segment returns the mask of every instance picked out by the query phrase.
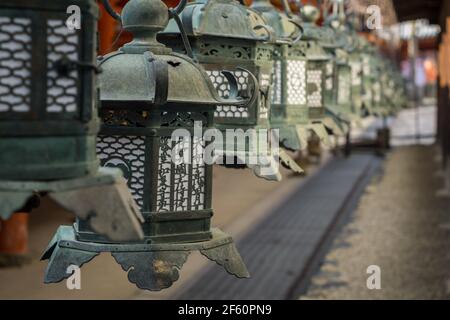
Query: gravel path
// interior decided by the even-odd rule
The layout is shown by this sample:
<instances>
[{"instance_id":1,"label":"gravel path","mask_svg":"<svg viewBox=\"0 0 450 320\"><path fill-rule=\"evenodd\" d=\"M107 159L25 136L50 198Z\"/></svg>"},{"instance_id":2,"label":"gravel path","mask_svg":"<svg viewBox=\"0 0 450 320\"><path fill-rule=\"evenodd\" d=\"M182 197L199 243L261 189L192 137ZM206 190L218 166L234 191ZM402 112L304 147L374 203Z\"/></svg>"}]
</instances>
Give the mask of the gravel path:
<instances>
[{"instance_id":1,"label":"gravel path","mask_svg":"<svg viewBox=\"0 0 450 320\"><path fill-rule=\"evenodd\" d=\"M300 299L449 299L450 290L450 200L440 199L435 196L436 190L442 186L442 181L435 174L438 167L434 147L414 146L397 148L390 153L384 166L384 173L372 182L367 189L349 223L340 231L317 273L312 279L306 294ZM381 290L369 290L365 284L370 275L365 272L370 265L378 265L381 269Z\"/></svg>"}]
</instances>

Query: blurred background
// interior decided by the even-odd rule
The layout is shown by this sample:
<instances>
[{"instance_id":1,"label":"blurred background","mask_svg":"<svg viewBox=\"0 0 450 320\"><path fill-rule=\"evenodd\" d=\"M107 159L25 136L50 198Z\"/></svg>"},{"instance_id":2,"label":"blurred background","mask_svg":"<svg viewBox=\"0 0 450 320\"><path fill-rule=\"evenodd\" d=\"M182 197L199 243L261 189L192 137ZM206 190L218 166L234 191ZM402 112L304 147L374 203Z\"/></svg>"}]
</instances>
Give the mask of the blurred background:
<instances>
[{"instance_id":1,"label":"blurred background","mask_svg":"<svg viewBox=\"0 0 450 320\"><path fill-rule=\"evenodd\" d=\"M369 31L362 22L359 32L398 65L407 84L408 108L385 120L390 128L390 149L379 150L377 143L377 130L386 124L380 119L368 117L352 132L353 152L348 158L332 149L322 146L318 152L297 154L307 171L306 175L295 175L282 168L283 181L273 182L258 179L247 169L230 169L214 166L213 189L214 224L232 235L251 275L250 279L240 280L228 277L220 267L207 262L197 253L193 253L180 273L180 280L169 289L159 292L141 291L128 281L126 275L109 254L102 254L81 269L82 290L68 290L65 283L43 285L43 276L47 263L38 259L59 225L73 223L73 217L46 198L41 206L30 214L16 213L8 220L0 220L0 298L53 299L357 299L448 299L450 295L450 172L448 160L450 155L449 52L450 2L437 0L372 0L352 0L347 2L346 9L365 21L368 6L376 4L381 8L383 29ZM114 51L131 38L102 7L99 25L99 53L103 55ZM381 289L370 290L367 286L367 268L372 265L380 266L381 274ZM127 0L110 0L116 11L120 12ZM167 6L176 6L178 0L165 0ZM302 0L304 4L317 4L317 1ZM272 0L273 4L281 8L280 0Z\"/></svg>"}]
</instances>

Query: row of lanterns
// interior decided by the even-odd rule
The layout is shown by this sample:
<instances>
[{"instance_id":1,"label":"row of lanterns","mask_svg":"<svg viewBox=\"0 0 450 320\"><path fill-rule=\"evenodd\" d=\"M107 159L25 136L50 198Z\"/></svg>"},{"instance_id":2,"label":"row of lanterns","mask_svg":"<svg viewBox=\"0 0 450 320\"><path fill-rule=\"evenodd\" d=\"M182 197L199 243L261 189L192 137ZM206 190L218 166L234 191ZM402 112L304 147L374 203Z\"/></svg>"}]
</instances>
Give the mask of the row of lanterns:
<instances>
[{"instance_id":1,"label":"row of lanterns","mask_svg":"<svg viewBox=\"0 0 450 320\"><path fill-rule=\"evenodd\" d=\"M49 260L45 276L45 283L58 282L68 277L67 270L70 265L83 265L102 252L109 252L128 274L128 279L142 289L159 290L171 286L190 253L197 250L237 277L249 277L248 272L230 236L211 226L212 208L212 164L203 162L205 151L215 149L214 156L220 160L232 158L235 167L245 165L262 179L281 180L277 162L298 173L303 171L286 151L303 150L311 137L317 137L324 143L330 143L329 135L346 136L353 124L365 115L387 116L404 104L401 79L390 64L344 20L342 8L327 17L322 28L315 24L321 13L315 6L305 5L297 17L285 1L283 14L267 0L256 0L248 7L233 0L199 0L188 3L184 0L175 8L169 9L159 0L129 0L120 16L104 1L107 11L121 22L122 28L133 35L133 40L118 50L95 60L98 7L93 0L35 0L30 4L9 0L3 0L0 6L0 214L4 220L18 210L30 210L37 205L41 196L48 196L76 215L74 226L60 226L41 258ZM219 134L224 137L229 129L244 131L278 129L277 134L267 136L268 145L281 146L280 152L271 152L272 148L252 148L248 139L242 142L214 139ZM74 4L81 9L81 29L70 29L65 25L67 7ZM172 151L187 141L189 147L182 149L181 158L186 156L192 161L177 163ZM212 137L196 133L216 128ZM174 134L181 129L186 135L174 138ZM253 155L259 160L250 164Z\"/></svg>"}]
</instances>

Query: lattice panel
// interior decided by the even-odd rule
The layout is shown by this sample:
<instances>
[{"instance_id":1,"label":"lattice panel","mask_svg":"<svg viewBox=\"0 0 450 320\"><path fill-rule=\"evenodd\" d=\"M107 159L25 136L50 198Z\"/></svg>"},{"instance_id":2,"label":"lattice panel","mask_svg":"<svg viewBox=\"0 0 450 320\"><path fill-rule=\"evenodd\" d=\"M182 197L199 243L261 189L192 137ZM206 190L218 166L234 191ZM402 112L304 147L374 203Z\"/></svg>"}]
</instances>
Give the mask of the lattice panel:
<instances>
[{"instance_id":1,"label":"lattice panel","mask_svg":"<svg viewBox=\"0 0 450 320\"><path fill-rule=\"evenodd\" d=\"M97 154L102 166L107 167L113 167L121 169L127 182L129 188L138 205L142 208L143 204L144 190L143 192L144 182L145 146L145 138L138 136L107 136L99 135L97 139Z\"/></svg>"},{"instance_id":2,"label":"lattice panel","mask_svg":"<svg viewBox=\"0 0 450 320\"><path fill-rule=\"evenodd\" d=\"M364 55L363 57L362 70L363 74L366 76L370 76L370 60L368 56Z\"/></svg>"},{"instance_id":3,"label":"lattice panel","mask_svg":"<svg viewBox=\"0 0 450 320\"><path fill-rule=\"evenodd\" d=\"M269 115L269 110L270 106L269 102L271 97L266 95L268 94L260 94L259 105L259 118L262 119L268 119ZM260 73L260 89L265 92L268 92L269 96L271 93L270 87L272 83L272 73L268 74L264 73ZM264 89L267 88L268 90Z\"/></svg>"},{"instance_id":4,"label":"lattice panel","mask_svg":"<svg viewBox=\"0 0 450 320\"><path fill-rule=\"evenodd\" d=\"M316 88L316 90L309 92L308 93L307 97L308 107L321 107L322 105L322 70L308 70L307 73L307 81L308 87L312 86Z\"/></svg>"},{"instance_id":5,"label":"lattice panel","mask_svg":"<svg viewBox=\"0 0 450 320\"><path fill-rule=\"evenodd\" d=\"M360 86L361 84L361 80L362 64L358 62L352 62L351 65L352 78L351 80L352 86Z\"/></svg>"},{"instance_id":6,"label":"lattice panel","mask_svg":"<svg viewBox=\"0 0 450 320\"><path fill-rule=\"evenodd\" d=\"M31 19L27 18L22 18L0 17L0 112L26 112L30 111L31 105L30 99L31 87L31 57L32 49L31 26Z\"/></svg>"},{"instance_id":7,"label":"lattice panel","mask_svg":"<svg viewBox=\"0 0 450 320\"><path fill-rule=\"evenodd\" d=\"M348 104L350 101L351 90L350 87L350 73L346 72L338 72L338 85L337 100L338 104Z\"/></svg>"},{"instance_id":8,"label":"lattice panel","mask_svg":"<svg viewBox=\"0 0 450 320\"><path fill-rule=\"evenodd\" d=\"M306 105L306 61L302 60L288 60L287 63L287 104L295 104Z\"/></svg>"},{"instance_id":9,"label":"lattice panel","mask_svg":"<svg viewBox=\"0 0 450 320\"><path fill-rule=\"evenodd\" d=\"M248 107L232 106L224 106L218 105L215 113L215 117L222 118L248 118L249 116ZM230 86L227 80L223 74L219 71L213 70L207 70L207 73L209 76L220 97L228 98L230 93ZM247 90L248 86L249 78L248 72L242 71L235 71L231 73L233 73L237 80L239 90Z\"/></svg>"},{"instance_id":10,"label":"lattice panel","mask_svg":"<svg viewBox=\"0 0 450 320\"><path fill-rule=\"evenodd\" d=\"M274 63L272 76L273 78L272 82L273 84L271 96L271 100L272 104L281 104L282 102L282 74L281 61L278 60Z\"/></svg>"},{"instance_id":11,"label":"lattice panel","mask_svg":"<svg viewBox=\"0 0 450 320\"><path fill-rule=\"evenodd\" d=\"M203 157L205 145L204 140L197 137L192 137L192 149L189 148L189 142L181 138L178 141L174 142L171 137L162 137L160 141L158 172L158 183L156 211L160 212L167 211L176 211L201 210L205 208L206 166L203 161ZM192 152L191 164L184 161L176 164L176 159L172 159L172 147L176 147L176 154L183 158L184 151Z\"/></svg>"},{"instance_id":12,"label":"lattice panel","mask_svg":"<svg viewBox=\"0 0 450 320\"><path fill-rule=\"evenodd\" d=\"M206 147L204 140L197 137L193 137L192 175L192 189L193 191L191 195L191 209L198 210L205 209L205 202L206 170L205 165L203 161L204 148Z\"/></svg>"},{"instance_id":13,"label":"lattice panel","mask_svg":"<svg viewBox=\"0 0 450 320\"><path fill-rule=\"evenodd\" d=\"M325 89L329 91L331 91L333 88L333 80L334 70L334 66L333 62L328 62L325 67L326 71Z\"/></svg>"},{"instance_id":14,"label":"lattice panel","mask_svg":"<svg viewBox=\"0 0 450 320\"><path fill-rule=\"evenodd\" d=\"M74 70L64 77L58 74L54 66L55 63L62 58L65 57L72 61L79 61L78 46L78 36L75 30L69 30L65 24L64 20L51 19L47 21L47 80L47 112L57 113L62 112L75 112L77 108L78 78L78 72Z\"/></svg>"},{"instance_id":15,"label":"lattice panel","mask_svg":"<svg viewBox=\"0 0 450 320\"><path fill-rule=\"evenodd\" d=\"M379 82L378 81L373 84L373 98L376 103L379 103L381 100L381 86Z\"/></svg>"}]
</instances>

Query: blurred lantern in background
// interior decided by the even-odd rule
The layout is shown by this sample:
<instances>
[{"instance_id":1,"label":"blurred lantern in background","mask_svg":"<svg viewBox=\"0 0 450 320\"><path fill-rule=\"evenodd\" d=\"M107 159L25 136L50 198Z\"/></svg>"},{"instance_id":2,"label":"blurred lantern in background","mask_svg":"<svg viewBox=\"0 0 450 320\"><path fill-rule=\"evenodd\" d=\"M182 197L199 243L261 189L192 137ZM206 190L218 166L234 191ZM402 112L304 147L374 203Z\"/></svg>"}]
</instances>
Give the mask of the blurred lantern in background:
<instances>
[{"instance_id":1,"label":"blurred lantern in background","mask_svg":"<svg viewBox=\"0 0 450 320\"><path fill-rule=\"evenodd\" d=\"M362 57L362 80L363 94L362 98L363 110L367 115L374 114L373 105L374 107L373 86L376 80L375 77L376 74L375 69L375 64L374 60L375 58L376 48L362 36L360 36L360 53Z\"/></svg>"},{"instance_id":2,"label":"blurred lantern in background","mask_svg":"<svg viewBox=\"0 0 450 320\"><path fill-rule=\"evenodd\" d=\"M359 116L363 116L362 107L362 96L363 90L362 81L363 69L362 71L363 64L362 57L361 53L359 49L359 37L355 29L354 23L349 17L349 21L345 24L346 28L344 29L347 34L348 40L347 44L346 49L349 54L349 62L351 69L351 84L352 102L354 113Z\"/></svg>"},{"instance_id":3,"label":"blurred lantern in background","mask_svg":"<svg viewBox=\"0 0 450 320\"><path fill-rule=\"evenodd\" d=\"M205 68L220 96L227 97L231 94L229 80L219 71L224 68L229 69L236 78L239 91L247 95L256 93L256 99L253 104L247 106L219 105L215 113L215 121L218 127L226 138L224 144L216 144L217 154L228 166L230 162L246 165L251 168L257 176L271 180L281 180L281 175L278 169L278 156L284 165L296 172L302 171L286 153L272 154L272 148L278 149L278 143L274 145L274 137L270 134L264 138L266 146L261 148L259 143L260 133L268 132L271 107L271 101L273 57L273 35L271 30L257 12L231 0L200 0L188 4L182 13L181 20L189 38L192 43L192 55ZM180 34L173 20L166 29L157 37L178 52L184 52L180 45ZM256 132L258 136L258 142L248 133L249 139L242 140L229 139L228 132L239 132L239 130L246 132ZM243 66L257 77L260 91L256 92L249 84L250 74L242 70Z\"/></svg>"},{"instance_id":4,"label":"blurred lantern in background","mask_svg":"<svg viewBox=\"0 0 450 320\"><path fill-rule=\"evenodd\" d=\"M318 31L320 33L319 42L330 58L326 63L325 68L324 93L324 99L325 117L323 121L328 130L330 130L333 135L338 137L346 135L349 140L350 122L344 111L346 105L350 105L350 90L345 91L345 86L344 82L347 74L347 81L350 81L350 73L347 59L348 57L346 53L343 49L345 42L342 37L338 35L336 29L331 26L331 20L328 19L328 13L325 9L324 19L324 23ZM344 88L344 91L339 90Z\"/></svg>"},{"instance_id":5,"label":"blurred lantern in background","mask_svg":"<svg viewBox=\"0 0 450 320\"><path fill-rule=\"evenodd\" d=\"M327 68L328 64L331 60L332 56L327 53L323 47L322 40L325 37L326 29L319 27L316 23L320 16L320 12L317 7L310 5L306 5L302 7L300 12L303 23L304 34L301 40L306 43L308 64L307 67L307 81L308 93L307 100L310 120L312 124L313 132L320 138L322 142L329 144L328 139L328 134L323 123L330 123L326 116L325 105L325 95Z\"/></svg>"},{"instance_id":6,"label":"blurred lantern in background","mask_svg":"<svg viewBox=\"0 0 450 320\"><path fill-rule=\"evenodd\" d=\"M307 104L306 71L307 60L306 59L306 49L303 43L299 42L302 33L302 29L298 21L293 20L285 14L281 13L268 1L254 1L252 8L260 13L270 27L273 29L275 36L273 75L273 85L271 97L271 107L270 122L272 127L278 129L281 145L288 150L300 150L307 147L309 118Z\"/></svg>"},{"instance_id":7,"label":"blurred lantern in background","mask_svg":"<svg viewBox=\"0 0 450 320\"><path fill-rule=\"evenodd\" d=\"M191 251L197 250L238 277L248 277L248 272L235 247L232 238L218 229L210 228L212 209L212 167L214 148L213 137L214 111L218 105L244 107L255 100L253 95L246 101L232 95L227 99L220 98L204 70L185 55L174 53L156 40L156 33L166 27L170 17L177 19L177 14L186 6L184 1L176 9L170 10L159 0L131 0L126 4L120 17L110 10L112 14L121 20L124 29L132 33L134 40L113 53L98 59L102 72L100 78L101 115L104 122L97 143L98 154L103 166L122 169L132 192L144 215L144 240L139 242L112 242L92 231L83 219L79 219L74 227L68 226L61 227L43 258L50 259L45 282L57 282L67 277L66 269L70 263L80 266L102 252L109 252L128 274L128 279L140 288L150 290L160 290L171 286ZM230 90L236 92L236 81L230 73L224 72L231 84ZM258 90L255 77L247 70L243 69L249 75L248 84ZM190 52L189 43L185 41L186 51Z\"/></svg>"},{"instance_id":8,"label":"blurred lantern in background","mask_svg":"<svg viewBox=\"0 0 450 320\"><path fill-rule=\"evenodd\" d=\"M137 208L118 170L98 169L98 160L96 156L96 137L98 129L97 104L98 100L95 76L97 69L95 65L97 21L98 11L96 2L88 0L73 0L50 2L41 0L32 2L4 0L0 5L0 55L2 59L0 72L0 218L7 219L13 212L22 211L27 212L39 204L39 196L47 195L67 210L88 221L94 230L114 240L138 240L142 235ZM71 6L80 9L71 14L66 13Z\"/></svg>"}]
</instances>

